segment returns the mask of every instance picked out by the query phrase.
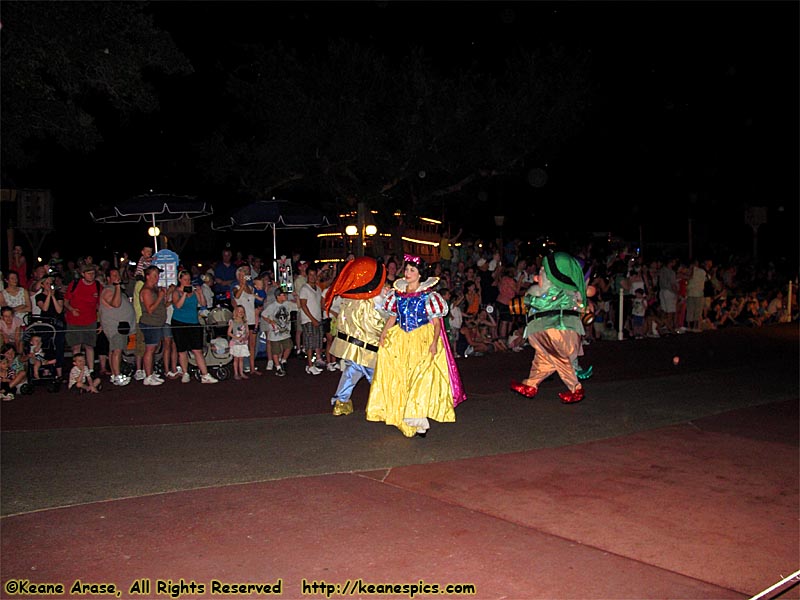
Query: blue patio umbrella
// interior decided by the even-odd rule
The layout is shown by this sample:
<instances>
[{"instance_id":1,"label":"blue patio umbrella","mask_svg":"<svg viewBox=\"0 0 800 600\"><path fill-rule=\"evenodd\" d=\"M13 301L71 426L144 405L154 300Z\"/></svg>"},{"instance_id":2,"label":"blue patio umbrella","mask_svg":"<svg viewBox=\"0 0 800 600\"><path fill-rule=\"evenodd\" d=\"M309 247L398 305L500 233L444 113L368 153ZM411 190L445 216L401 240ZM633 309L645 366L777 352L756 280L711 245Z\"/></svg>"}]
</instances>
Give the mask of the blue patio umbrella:
<instances>
[{"instance_id":1,"label":"blue patio umbrella","mask_svg":"<svg viewBox=\"0 0 800 600\"><path fill-rule=\"evenodd\" d=\"M145 222L156 228L156 221L162 222L176 220L183 218L196 218L213 215L213 208L209 203L192 196L165 194L154 194L150 193L133 197L118 204L89 212L95 223L130 223ZM155 251L158 251L157 236L154 235Z\"/></svg>"},{"instance_id":2,"label":"blue patio umbrella","mask_svg":"<svg viewBox=\"0 0 800 600\"><path fill-rule=\"evenodd\" d=\"M272 228L273 238L273 269L277 274L277 254L276 229L302 229L323 227L332 225L331 221L321 211L298 203L285 200L259 200L249 204L231 214L228 221L220 225L212 224L212 229L220 231L265 231Z\"/></svg>"}]
</instances>

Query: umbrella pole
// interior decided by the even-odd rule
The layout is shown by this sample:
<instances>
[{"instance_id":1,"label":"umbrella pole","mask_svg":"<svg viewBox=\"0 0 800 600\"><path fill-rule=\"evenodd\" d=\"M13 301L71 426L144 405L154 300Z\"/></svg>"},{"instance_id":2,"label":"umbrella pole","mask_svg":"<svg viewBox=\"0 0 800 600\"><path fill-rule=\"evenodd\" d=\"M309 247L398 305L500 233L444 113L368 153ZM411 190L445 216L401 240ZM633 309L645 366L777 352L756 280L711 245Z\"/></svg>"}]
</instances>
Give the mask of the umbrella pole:
<instances>
[{"instance_id":1,"label":"umbrella pole","mask_svg":"<svg viewBox=\"0 0 800 600\"><path fill-rule=\"evenodd\" d=\"M155 213L153 213L152 216L152 228L154 244L154 252L158 252L158 237L156 233L156 222Z\"/></svg>"},{"instance_id":2,"label":"umbrella pole","mask_svg":"<svg viewBox=\"0 0 800 600\"><path fill-rule=\"evenodd\" d=\"M278 280L277 257L276 232L276 227L274 223L272 224L273 234L273 276L276 282Z\"/></svg>"}]
</instances>

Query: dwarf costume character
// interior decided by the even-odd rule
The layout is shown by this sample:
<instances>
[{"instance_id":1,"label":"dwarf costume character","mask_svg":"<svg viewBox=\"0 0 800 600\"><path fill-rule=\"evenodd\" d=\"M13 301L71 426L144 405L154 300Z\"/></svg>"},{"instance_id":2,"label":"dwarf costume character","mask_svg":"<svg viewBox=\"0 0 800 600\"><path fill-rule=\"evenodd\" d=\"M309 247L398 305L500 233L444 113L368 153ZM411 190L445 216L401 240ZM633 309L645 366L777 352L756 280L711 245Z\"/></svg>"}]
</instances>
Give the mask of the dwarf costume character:
<instances>
[{"instance_id":1,"label":"dwarf costume character","mask_svg":"<svg viewBox=\"0 0 800 600\"><path fill-rule=\"evenodd\" d=\"M556 252L547 256L538 277L538 283L529 289L524 298L524 303L529 309L525 335L536 352L528 377L521 382L512 381L510 389L529 398L537 394L539 384L556 371L569 391L559 393L562 403L575 403L584 399L584 390L577 375L575 366L582 347L581 337L585 332L581 317L585 311L586 288L583 272L577 260L566 253Z\"/></svg>"},{"instance_id":2,"label":"dwarf costume character","mask_svg":"<svg viewBox=\"0 0 800 600\"><path fill-rule=\"evenodd\" d=\"M373 378L380 335L386 320L384 314L379 309L383 301L381 293L386 280L386 271L384 266L371 257L361 257L346 263L339 275L326 295L325 310L329 311L336 295L341 297L340 311L336 323L336 336L331 347L331 353L345 361L337 390L331 401L334 416L348 415L353 412L351 396L356 385L364 376L371 385Z\"/></svg>"}]
</instances>

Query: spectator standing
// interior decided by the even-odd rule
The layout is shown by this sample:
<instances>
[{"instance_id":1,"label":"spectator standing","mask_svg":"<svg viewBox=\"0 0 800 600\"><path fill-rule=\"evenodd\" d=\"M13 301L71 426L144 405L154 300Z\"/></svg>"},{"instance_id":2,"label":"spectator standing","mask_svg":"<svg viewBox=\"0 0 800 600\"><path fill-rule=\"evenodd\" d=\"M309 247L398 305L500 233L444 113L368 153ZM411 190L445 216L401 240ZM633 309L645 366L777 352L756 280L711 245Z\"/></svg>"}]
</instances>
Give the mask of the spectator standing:
<instances>
[{"instance_id":1,"label":"spectator standing","mask_svg":"<svg viewBox=\"0 0 800 600\"><path fill-rule=\"evenodd\" d=\"M704 302L703 300L702 318L705 319L707 318L711 308L711 304L714 298L721 289L721 283L716 277L716 271L711 260L707 260L703 262L703 268L706 274L703 291Z\"/></svg>"},{"instance_id":2,"label":"spectator standing","mask_svg":"<svg viewBox=\"0 0 800 600\"><path fill-rule=\"evenodd\" d=\"M40 317L47 319L55 327L54 345L56 361L56 371L59 379L62 375L65 350L65 333L66 327L63 295L56 285L55 278L52 274L47 274L42 278L39 291L32 299L40 311Z\"/></svg>"},{"instance_id":3,"label":"spectator standing","mask_svg":"<svg viewBox=\"0 0 800 600\"><path fill-rule=\"evenodd\" d=\"M675 320L675 333L682 334L686 332L687 293L689 274L689 266L682 263L677 267L677 294Z\"/></svg>"},{"instance_id":4,"label":"spectator standing","mask_svg":"<svg viewBox=\"0 0 800 600\"><path fill-rule=\"evenodd\" d=\"M635 287L634 296L632 300L631 319L631 323L632 335L637 339L642 339L645 334L645 320L647 308L647 301L645 296L643 287Z\"/></svg>"},{"instance_id":5,"label":"spectator standing","mask_svg":"<svg viewBox=\"0 0 800 600\"><path fill-rule=\"evenodd\" d=\"M498 267L502 273L498 282L498 294L497 298L498 314L498 334L500 338L505 339L509 336L513 319L510 310L510 303L517 294L518 285L515 279L516 272L514 268L506 268Z\"/></svg>"},{"instance_id":6,"label":"spectator standing","mask_svg":"<svg viewBox=\"0 0 800 600\"><path fill-rule=\"evenodd\" d=\"M307 272L309 265L307 261L303 260L299 260L299 255L296 264L298 274L293 281L293 298L296 302L299 310L300 308L299 296L300 292L307 282ZM303 349L301 321L296 318L292 320L295 325L295 345L298 355L302 355L307 349Z\"/></svg>"},{"instance_id":7,"label":"spectator standing","mask_svg":"<svg viewBox=\"0 0 800 600\"><path fill-rule=\"evenodd\" d=\"M131 378L121 372L122 351L127 348L128 336L135 326L135 312L129 298L123 293L120 271L116 268L111 268L108 273L108 284L103 290L100 297L99 311L100 321L104 335L108 338L109 354L109 363L112 385L123 386L130 384Z\"/></svg>"},{"instance_id":8,"label":"spectator standing","mask_svg":"<svg viewBox=\"0 0 800 600\"><path fill-rule=\"evenodd\" d=\"M305 370L307 374L317 375L322 372L320 366L326 366L321 355L323 344L323 337L321 324L322 316L321 302L323 293L317 284L317 268L311 267L306 270L307 282L300 291L299 300L299 309L300 324L303 336L303 344L306 354L307 365ZM315 355L318 365L314 363Z\"/></svg>"},{"instance_id":9,"label":"spectator standing","mask_svg":"<svg viewBox=\"0 0 800 600\"><path fill-rule=\"evenodd\" d=\"M274 292L275 301L267 304L260 318L267 324L268 346L271 352L270 361L274 363L276 376L285 376L284 366L292 350L291 327L291 312L297 312L298 308L294 303L287 300L287 292L279 287L275 287Z\"/></svg>"},{"instance_id":10,"label":"spectator standing","mask_svg":"<svg viewBox=\"0 0 800 600\"><path fill-rule=\"evenodd\" d=\"M463 229L459 229L458 233L453 238L449 238L450 233L449 228L442 231L438 249L439 251L439 256L441 267L449 269L453 256L451 249L451 244L455 244L463 233Z\"/></svg>"},{"instance_id":11,"label":"spectator standing","mask_svg":"<svg viewBox=\"0 0 800 600\"><path fill-rule=\"evenodd\" d=\"M222 252L222 256L221 261L214 267L214 282L215 280L214 290L215 294L229 296L232 284L235 282L237 266L232 260L232 253L229 248L225 248Z\"/></svg>"},{"instance_id":12,"label":"spectator standing","mask_svg":"<svg viewBox=\"0 0 800 600\"><path fill-rule=\"evenodd\" d=\"M158 285L160 269L152 265L144 270L145 281L139 295L142 311L139 322L139 326L144 338L145 350L143 358L143 365L145 374L144 385L153 386L162 385L164 381L154 370L154 357L156 349L163 338L163 331L166 321L166 290Z\"/></svg>"},{"instance_id":13,"label":"spectator standing","mask_svg":"<svg viewBox=\"0 0 800 600\"><path fill-rule=\"evenodd\" d=\"M397 272L398 266L394 259L389 259L386 265L387 281L392 285L397 278Z\"/></svg>"},{"instance_id":14,"label":"spectator standing","mask_svg":"<svg viewBox=\"0 0 800 600\"><path fill-rule=\"evenodd\" d=\"M198 309L206 306L206 299L201 289L191 285L191 272L181 270L178 276L178 286L173 290L172 295L173 314L171 327L181 369L181 383L190 383L190 378L188 360L188 352L192 351L198 369L201 374L201 383L210 384L218 383L218 380L209 374L202 351L203 345L203 332L199 322Z\"/></svg>"},{"instance_id":15,"label":"spectator standing","mask_svg":"<svg viewBox=\"0 0 800 600\"><path fill-rule=\"evenodd\" d=\"M250 372L260 376L262 373L258 371L255 364L257 335L256 331L257 317L255 307L255 301L256 297L249 266L240 266L236 271L236 281L231 289L231 301L234 308L241 306L244 310L249 331L248 336L248 346L249 352L247 355L249 365L244 372Z\"/></svg>"},{"instance_id":16,"label":"spectator standing","mask_svg":"<svg viewBox=\"0 0 800 600\"><path fill-rule=\"evenodd\" d=\"M92 264L85 264L81 269L81 278L69 284L65 297L64 303L67 327L66 332L66 344L71 347L73 355L80 353L82 348L85 354L86 364L92 369L94 365L95 351L97 340L97 314L102 286L95 279L97 267Z\"/></svg>"},{"instance_id":17,"label":"spectator standing","mask_svg":"<svg viewBox=\"0 0 800 600\"><path fill-rule=\"evenodd\" d=\"M489 270L489 264L484 258L480 258L477 262L478 271L477 276L479 282L481 298L481 303L484 307L491 305L493 306L497 299L498 289L495 283L495 276L493 272Z\"/></svg>"},{"instance_id":18,"label":"spectator standing","mask_svg":"<svg viewBox=\"0 0 800 600\"><path fill-rule=\"evenodd\" d=\"M703 315L704 303L704 290L707 274L700 264L696 259L692 262L687 287L687 321L689 330L697 332Z\"/></svg>"},{"instance_id":19,"label":"spectator standing","mask_svg":"<svg viewBox=\"0 0 800 600\"><path fill-rule=\"evenodd\" d=\"M27 287L31 301L31 315L35 317L40 315L41 311L36 302L35 297L42 288L42 284L44 279L48 273L47 267L41 264L33 270L32 277L28 279Z\"/></svg>"},{"instance_id":20,"label":"spectator standing","mask_svg":"<svg viewBox=\"0 0 800 600\"><path fill-rule=\"evenodd\" d=\"M659 301L661 310L664 315L665 330L669 333L673 333L676 328L675 317L677 306L677 276L675 270L677 259L673 258L668 258L658 273Z\"/></svg>"},{"instance_id":21,"label":"spectator standing","mask_svg":"<svg viewBox=\"0 0 800 600\"><path fill-rule=\"evenodd\" d=\"M13 271L18 274L19 282L20 287L28 288L28 265L21 246L18 245L13 247L9 263L9 272Z\"/></svg>"},{"instance_id":22,"label":"spectator standing","mask_svg":"<svg viewBox=\"0 0 800 600\"><path fill-rule=\"evenodd\" d=\"M250 356L248 340L249 334L246 314L243 305L237 305L233 311L233 317L228 324L228 336L230 347L230 351L233 361L234 379L238 380L250 378L244 372L243 368L244 358Z\"/></svg>"}]
</instances>

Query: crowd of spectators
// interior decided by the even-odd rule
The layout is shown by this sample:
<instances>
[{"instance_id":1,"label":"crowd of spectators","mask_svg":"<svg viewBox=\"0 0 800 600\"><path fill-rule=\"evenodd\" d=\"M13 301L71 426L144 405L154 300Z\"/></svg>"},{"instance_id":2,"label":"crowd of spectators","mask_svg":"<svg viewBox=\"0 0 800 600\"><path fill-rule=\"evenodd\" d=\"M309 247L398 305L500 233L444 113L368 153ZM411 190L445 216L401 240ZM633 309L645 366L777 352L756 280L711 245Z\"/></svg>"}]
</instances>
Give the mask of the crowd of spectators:
<instances>
[{"instance_id":1,"label":"crowd of spectators","mask_svg":"<svg viewBox=\"0 0 800 600\"><path fill-rule=\"evenodd\" d=\"M598 250L589 245L571 251L583 264L588 283L597 291L587 303L595 318L587 328L584 343L619 339L620 321L624 340L699 332L734 326L761 327L797 317L797 292L792 293L792 312L786 304L790 274L779 274L771 264L759 268L747 259L728 258L722 262L706 258L689 260L670 255L648 257L620 248ZM111 377L114 385L127 385L117 362L108 360L121 350L117 339L110 351L97 315L104 291L118 285L124 297L136 305L138 283L152 263L152 250L144 249L135 257L124 254L95 262L93 256L63 259L55 250L48 261L30 264L21 247L14 249L0 290L0 379L4 398L12 394L36 360L55 364L58 378L69 372L68 355L83 355L90 372ZM248 354L238 375L260 374L255 357L266 355L265 368L284 376L287 357L293 352L304 360L306 373L313 375L336 370L336 358L329 355L333 314L322 314L323 297L338 271L335 265L296 253L280 262L291 265L292 281L274 273L271 262L223 248L216 260L185 265L201 308L220 304L243 306L249 333L242 343ZM463 240L455 244L462 234L444 240L443 259L433 265L433 276L440 278L438 288L451 307L444 325L456 356L465 357L524 349L525 315L514 309L535 280L543 255L531 244L516 240L503 246ZM58 332L51 356L33 355L24 333L27 324L43 316L54 323ZM386 266L389 284L402 275L400 255L379 256ZM179 366L176 357L164 372L187 383L184 355ZM143 378L142 349L137 348L136 378L153 383L151 365ZM79 299L75 290L98 298L94 303ZM266 351L257 355L259 339L267 343ZM166 291L165 295L180 298L178 289ZM116 298L109 290L106 301ZM624 313L619 317L620 297Z\"/></svg>"}]
</instances>

